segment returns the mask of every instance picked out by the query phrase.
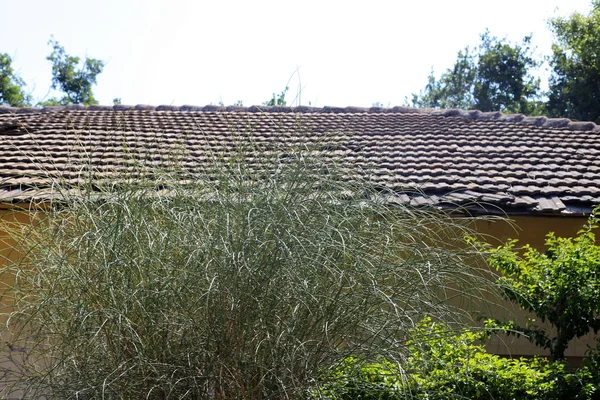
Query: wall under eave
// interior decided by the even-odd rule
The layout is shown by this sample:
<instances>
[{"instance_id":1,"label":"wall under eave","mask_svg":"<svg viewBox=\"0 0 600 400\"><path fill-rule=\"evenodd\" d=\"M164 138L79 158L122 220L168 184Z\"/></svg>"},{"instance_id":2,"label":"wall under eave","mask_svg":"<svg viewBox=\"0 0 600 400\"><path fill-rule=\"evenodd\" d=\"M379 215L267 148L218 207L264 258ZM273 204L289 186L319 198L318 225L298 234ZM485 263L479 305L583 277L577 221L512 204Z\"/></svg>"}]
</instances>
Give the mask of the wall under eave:
<instances>
[{"instance_id":1,"label":"wall under eave","mask_svg":"<svg viewBox=\"0 0 600 400\"><path fill-rule=\"evenodd\" d=\"M509 221L477 221L476 226L477 231L490 236L488 241L493 244L498 245L510 239L518 239L520 245L529 244L539 250L544 250L546 234L553 231L558 237L573 237L587 221L587 217L537 216L511 216ZM527 340L523 338L517 339L513 336L502 335L492 339L487 346L488 350L497 354L517 356L528 356L536 354L548 356L549 352L533 345ZM535 316L521 310L508 301L503 301L492 307L493 311L491 317L500 319L504 318L509 319L515 318L523 324L527 320L527 316L535 319ZM596 347L595 335L591 334L579 339L574 340L570 345L566 353L567 358L576 363L580 362L588 349Z\"/></svg>"},{"instance_id":2,"label":"wall under eave","mask_svg":"<svg viewBox=\"0 0 600 400\"><path fill-rule=\"evenodd\" d=\"M0 203L0 282L2 282L2 289L6 288L6 285L13 281L12 275L6 273L6 269L9 264L19 259L20 255L17 249L19 247L14 234L17 230L22 231L32 226L31 214L26 209L18 208L12 208ZM7 311L3 302L7 300L3 298L0 301L2 308L2 312ZM13 232L11 235L9 231Z\"/></svg>"},{"instance_id":3,"label":"wall under eave","mask_svg":"<svg viewBox=\"0 0 600 400\"><path fill-rule=\"evenodd\" d=\"M0 298L0 326L4 327L7 318L7 314L13 310L13 299L9 289L14 285L14 274L6 269L13 262L17 261L20 257L17 240L15 240L15 235L9 234L8 231L15 229L21 230L30 228L32 225L31 214L24 208L12 205L0 204L0 291L2 295ZM27 356L20 352L12 352L4 342L13 342L3 327L0 336L0 398L23 398L19 392L7 392L8 383L12 380L9 371L16 371L13 363L9 360Z\"/></svg>"},{"instance_id":4,"label":"wall under eave","mask_svg":"<svg viewBox=\"0 0 600 400\"><path fill-rule=\"evenodd\" d=\"M543 249L545 236L549 231L553 231L559 236L574 236L588 219L584 217L513 216L508 220L477 221L474 227L478 232L489 236L490 243L499 244L511 238L519 239L522 244L528 243L537 248ZM4 271L9 263L16 260L19 256L15 248L16 243L12 240L6 232L7 225L31 227L32 221L32 214L27 211L29 205L17 206L6 204L0 204L0 273ZM488 346L488 350L494 353L513 356L548 355L547 351L534 346L525 339L516 339L512 337L501 336L492 339ZM494 318L516 318L524 322L526 314L510 303L499 299L490 299L491 306L482 312ZM576 341L568 348L567 355L576 359L583 357L589 346L596 347L593 335ZM3 272L0 277L0 282L5 289L12 281L14 276ZM9 298L1 298L0 306L4 312L9 311L12 305ZM3 337L2 343L9 338ZM0 323L5 323L3 318Z\"/></svg>"},{"instance_id":5,"label":"wall under eave","mask_svg":"<svg viewBox=\"0 0 600 400\"><path fill-rule=\"evenodd\" d=\"M43 203L36 205L29 203L10 204L0 203L0 281L2 284L0 290L6 290L14 279L13 275L6 272L8 266L13 262L18 261L22 254L18 249L23 249L27 245L25 241L33 228L34 219L39 218L40 214L36 214L35 210L40 211L46 207ZM2 308L2 313L6 311L6 300L3 296L0 300Z\"/></svg>"}]
</instances>

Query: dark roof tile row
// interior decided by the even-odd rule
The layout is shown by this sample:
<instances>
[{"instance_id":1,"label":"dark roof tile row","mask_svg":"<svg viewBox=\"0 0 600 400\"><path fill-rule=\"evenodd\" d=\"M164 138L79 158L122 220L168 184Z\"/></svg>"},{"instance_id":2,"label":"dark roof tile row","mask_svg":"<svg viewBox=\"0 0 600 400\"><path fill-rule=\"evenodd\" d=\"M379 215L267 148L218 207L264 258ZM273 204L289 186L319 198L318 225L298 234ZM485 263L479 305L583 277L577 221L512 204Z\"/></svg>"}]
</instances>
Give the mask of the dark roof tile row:
<instances>
[{"instance_id":1,"label":"dark roof tile row","mask_svg":"<svg viewBox=\"0 0 600 400\"><path fill-rule=\"evenodd\" d=\"M263 152L280 152L283 148L309 146L327 158L339 160L359 174L370 177L377 185L394 193L393 202L417 204L481 204L508 212L553 213L570 213L574 204L577 210L588 209L600 201L600 128L593 123L475 111L416 109L408 108L265 107L121 106L76 106L36 108L0 107L0 198L31 199L56 176L76 186L91 164L99 180L135 175L140 165L154 167L171 161L175 152L183 152L178 161L184 168L201 169L216 155L227 157L251 145L261 149L261 154L248 153L249 165L259 165Z\"/></svg>"}]
</instances>

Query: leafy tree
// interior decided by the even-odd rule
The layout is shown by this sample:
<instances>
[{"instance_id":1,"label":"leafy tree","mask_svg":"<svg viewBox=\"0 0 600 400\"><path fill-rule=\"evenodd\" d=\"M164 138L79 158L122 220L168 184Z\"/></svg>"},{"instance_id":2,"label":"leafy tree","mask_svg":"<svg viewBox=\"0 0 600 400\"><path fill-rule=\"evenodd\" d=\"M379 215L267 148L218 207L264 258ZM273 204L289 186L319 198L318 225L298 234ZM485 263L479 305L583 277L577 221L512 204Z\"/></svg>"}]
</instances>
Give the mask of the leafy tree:
<instances>
[{"instance_id":1,"label":"leafy tree","mask_svg":"<svg viewBox=\"0 0 600 400\"><path fill-rule=\"evenodd\" d=\"M104 66L104 62L100 60L86 57L81 66L79 57L68 55L63 47L52 37L49 42L52 47L52 52L47 58L52 64L52 88L61 90L65 95L59 99L55 98L39 103L43 105L94 104L98 103L93 94L92 87L96 82L96 78L102 71Z\"/></svg>"},{"instance_id":2,"label":"leafy tree","mask_svg":"<svg viewBox=\"0 0 600 400\"><path fill-rule=\"evenodd\" d=\"M476 73L473 55L468 47L463 51L458 51L457 60L452 69L448 69L437 81L435 77L433 70L428 78L428 82L424 91L419 94L413 94L412 104L416 107L451 108L472 109L475 102L472 91L475 80Z\"/></svg>"},{"instance_id":3,"label":"leafy tree","mask_svg":"<svg viewBox=\"0 0 600 400\"><path fill-rule=\"evenodd\" d=\"M592 9L589 15L584 15L576 13L568 17L558 17L550 20L550 28L554 34L556 40L552 47L553 54L550 59L552 70L549 87L550 89L548 105L549 116L563 117L600 122L600 1L594 0L592 4Z\"/></svg>"},{"instance_id":4,"label":"leafy tree","mask_svg":"<svg viewBox=\"0 0 600 400\"><path fill-rule=\"evenodd\" d=\"M0 105L7 105L17 107L27 106L31 104L31 96L24 91L25 82L15 72L12 67L12 60L9 55L0 53Z\"/></svg>"},{"instance_id":5,"label":"leafy tree","mask_svg":"<svg viewBox=\"0 0 600 400\"><path fill-rule=\"evenodd\" d=\"M596 244L594 231L598 226L600 206L574 239L557 237L552 232L547 235L545 253L526 245L522 253L515 249L516 240L511 240L496 249L490 249L489 245L481 246L489 252L489 263L503 274L499 281L507 298L516 303L525 310L535 313L543 322L548 321L554 329L554 334L541 329L524 329L531 341L538 345L549 349L553 360L564 359L565 352L572 339L586 335L591 331L597 333L600 329L600 246ZM518 331L523 328L513 325Z\"/></svg>"},{"instance_id":6,"label":"leafy tree","mask_svg":"<svg viewBox=\"0 0 600 400\"><path fill-rule=\"evenodd\" d=\"M475 49L466 48L458 53L454 66L436 79L433 73L429 76L425 90L418 94L413 94L412 102L414 107L478 109L482 111L496 111L519 112L531 114L541 111L541 103L539 99L539 80L529 72L541 64L532 57L531 36L525 37L521 44L512 44L492 36L487 30L481 37L481 44Z\"/></svg>"},{"instance_id":7,"label":"leafy tree","mask_svg":"<svg viewBox=\"0 0 600 400\"><path fill-rule=\"evenodd\" d=\"M52 105L83 104L98 104L92 93L92 86L96 84L96 78L103 71L104 61L86 57L80 66L80 58L68 55L65 50L53 37L49 42L52 47L52 52L47 58L52 64L52 88L61 90L65 95L61 98L52 98L36 103L43 106ZM21 77L16 74L12 67L12 59L8 54L0 53L0 105L8 105L18 107L28 106L33 103L32 96L24 91L25 83Z\"/></svg>"}]
</instances>

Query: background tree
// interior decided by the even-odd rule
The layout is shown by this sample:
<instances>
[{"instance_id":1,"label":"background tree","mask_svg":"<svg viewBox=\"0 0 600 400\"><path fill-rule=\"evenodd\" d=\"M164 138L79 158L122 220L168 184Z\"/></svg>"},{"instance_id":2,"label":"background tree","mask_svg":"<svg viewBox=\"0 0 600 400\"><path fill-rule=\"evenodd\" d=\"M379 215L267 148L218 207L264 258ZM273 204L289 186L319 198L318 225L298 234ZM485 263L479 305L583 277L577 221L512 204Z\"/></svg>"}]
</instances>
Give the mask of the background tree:
<instances>
[{"instance_id":1,"label":"background tree","mask_svg":"<svg viewBox=\"0 0 600 400\"><path fill-rule=\"evenodd\" d=\"M49 42L52 47L52 52L47 58L52 64L52 88L61 90L65 94L61 99L54 98L41 102L40 105L57 105L80 104L89 105L98 103L93 94L92 88L96 83L96 78L102 71L104 67L104 62L100 60L86 57L80 66L80 57L68 55L63 47L52 37Z\"/></svg>"},{"instance_id":2,"label":"background tree","mask_svg":"<svg viewBox=\"0 0 600 400\"><path fill-rule=\"evenodd\" d=\"M92 88L96 83L96 78L102 71L104 67L104 62L100 60L86 57L82 64L80 58L67 54L64 48L52 37L49 42L52 47L52 52L47 58L52 64L52 83L51 88L61 90L65 95L61 98L52 98L34 103L41 106L52 105L85 104L86 105L98 103L93 95ZM12 59L8 54L0 53L0 105L7 105L17 107L31 106L34 102L31 95L24 90L26 84L20 76L16 74L12 66Z\"/></svg>"},{"instance_id":3,"label":"background tree","mask_svg":"<svg viewBox=\"0 0 600 400\"><path fill-rule=\"evenodd\" d=\"M12 60L9 55L0 53L0 105L7 105L15 107L21 107L31 105L31 96L24 91L25 83L21 77L16 74L12 66Z\"/></svg>"},{"instance_id":4,"label":"background tree","mask_svg":"<svg viewBox=\"0 0 600 400\"><path fill-rule=\"evenodd\" d=\"M490 251L489 264L502 273L499 283L503 288L507 298L519 305L522 309L535 313L543 322L548 321L554 329L554 333L536 328L512 326L517 330L526 332L532 342L550 350L552 360L562 360L572 339L586 335L591 331L597 333L600 329L600 246L596 244L594 229L598 228L600 209L598 206L588 222L575 238L560 238L549 232L547 236L545 253L540 252L528 245L524 247L522 253L515 249L516 240L508 241L505 245L491 250L488 245L483 245L483 250Z\"/></svg>"},{"instance_id":5,"label":"background tree","mask_svg":"<svg viewBox=\"0 0 600 400\"><path fill-rule=\"evenodd\" d=\"M474 101L472 89L475 81L476 69L474 62L474 57L471 53L471 51L468 47L463 51L458 51L457 60L452 68L443 73L439 80L436 80L433 70L428 78L428 82L424 91L419 94L413 94L412 104L416 107L449 108L455 108L468 109L473 108Z\"/></svg>"},{"instance_id":6,"label":"background tree","mask_svg":"<svg viewBox=\"0 0 600 400\"><path fill-rule=\"evenodd\" d=\"M552 70L549 86L550 90L548 105L548 112L550 116L563 117L600 122L600 0L593 0L592 9L588 16L577 13L565 18L561 17L555 18L550 21L550 28L554 34L556 40L552 47L553 54L550 59Z\"/></svg>"},{"instance_id":7,"label":"background tree","mask_svg":"<svg viewBox=\"0 0 600 400\"><path fill-rule=\"evenodd\" d=\"M481 44L473 51L468 47L458 53L457 60L452 69L448 69L438 80L432 73L428 79L428 83L424 91L418 94L413 94L412 102L414 107L478 109L482 111L495 111L518 112L530 114L541 112L542 104L539 100L540 93L539 80L531 74L531 70L538 67L540 63L533 58L530 45L531 37L525 37L521 44L514 44L490 35L488 30L481 37Z\"/></svg>"}]
</instances>

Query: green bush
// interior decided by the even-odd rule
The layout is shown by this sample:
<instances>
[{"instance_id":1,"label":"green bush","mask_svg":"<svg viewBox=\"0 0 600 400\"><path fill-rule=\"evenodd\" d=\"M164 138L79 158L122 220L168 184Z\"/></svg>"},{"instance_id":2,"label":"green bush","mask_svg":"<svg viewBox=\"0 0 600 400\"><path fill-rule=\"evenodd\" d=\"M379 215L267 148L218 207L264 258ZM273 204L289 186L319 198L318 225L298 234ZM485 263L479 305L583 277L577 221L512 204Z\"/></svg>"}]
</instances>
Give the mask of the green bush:
<instances>
[{"instance_id":1,"label":"green bush","mask_svg":"<svg viewBox=\"0 0 600 400\"><path fill-rule=\"evenodd\" d=\"M433 399L439 400L466 399L512 400L517 399L541 400L546 399L590 399L598 396L597 389L599 383L597 370L594 365L571 372L563 364L540 358L524 359L510 359L487 353L484 347L479 343L487 338L488 332L484 330L452 332L446 324L435 323L427 317L412 332L408 348L408 357L402 366L384 359L373 362L363 361L356 357L347 358L339 365L325 372L322 378L324 383L319 393L313 393L313 398L336 400L362 399L368 400Z\"/></svg>"},{"instance_id":2,"label":"green bush","mask_svg":"<svg viewBox=\"0 0 600 400\"><path fill-rule=\"evenodd\" d=\"M338 364L323 372L321 376L321 384L315 389L309 390L308 399L347 400L398 400L403 398L405 387L402 370L399 365L379 357L376 361L370 362L362 360L357 357L351 356L344 359Z\"/></svg>"},{"instance_id":3,"label":"green bush","mask_svg":"<svg viewBox=\"0 0 600 400\"><path fill-rule=\"evenodd\" d=\"M536 345L549 349L552 360L563 360L568 347L572 340L600 330L600 247L596 240L595 231L598 227L600 207L595 207L588 221L575 237L556 237L552 231L546 237L545 248L542 252L526 244L523 248L515 248L517 241L511 240L496 249L485 243L476 243L480 250L488 254L488 263L501 274L498 283L507 299L519 305L522 309L536 314L538 319L551 325L553 329L547 330L528 326L522 327L513 322L498 321L499 325L509 326L508 332L524 333L526 337Z\"/></svg>"},{"instance_id":4,"label":"green bush","mask_svg":"<svg viewBox=\"0 0 600 400\"><path fill-rule=\"evenodd\" d=\"M13 367L6 372L26 397L156 399L179 398L238 399L296 398L313 384L319 371L352 354L370 360L377 353L397 364L404 355L406 334L414 322L428 313L448 320L457 316L446 300L458 290L481 286L457 244L466 229L448 217L435 212L391 205L366 183L348 183L346 173L305 149L250 149L229 159L215 157L212 168L193 174L175 165L172 169L147 172L134 182L97 182L90 174L89 189L73 194L71 188L64 188L64 196L43 210L33 211L34 227L13 227L13 235L25 257L2 271L15 277L15 284L4 295L13 297L16 309L7 316L12 345L27 348L27 356L7 351Z\"/></svg>"},{"instance_id":5,"label":"green bush","mask_svg":"<svg viewBox=\"0 0 600 400\"><path fill-rule=\"evenodd\" d=\"M487 353L484 347L479 343L486 339L488 333L484 330L478 331L451 332L446 325L435 323L425 318L414 332L414 339L409 346L410 355L408 362L412 392L422 398L443 399L465 398L472 399L547 399L555 389L555 384L551 378L556 369L563 367L548 364L544 359L535 358L530 360L505 358Z\"/></svg>"}]
</instances>

